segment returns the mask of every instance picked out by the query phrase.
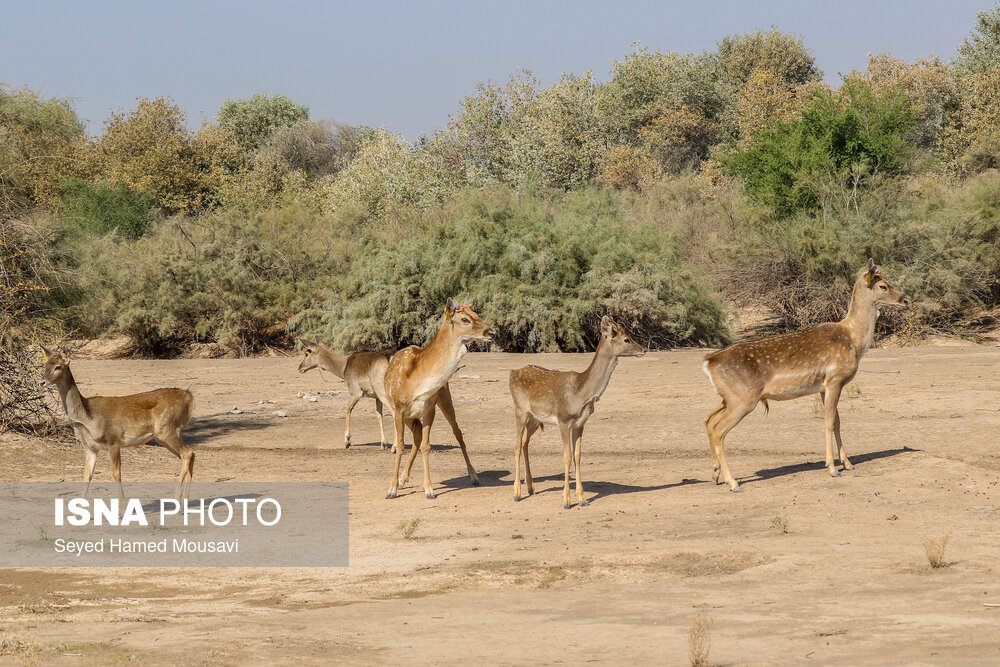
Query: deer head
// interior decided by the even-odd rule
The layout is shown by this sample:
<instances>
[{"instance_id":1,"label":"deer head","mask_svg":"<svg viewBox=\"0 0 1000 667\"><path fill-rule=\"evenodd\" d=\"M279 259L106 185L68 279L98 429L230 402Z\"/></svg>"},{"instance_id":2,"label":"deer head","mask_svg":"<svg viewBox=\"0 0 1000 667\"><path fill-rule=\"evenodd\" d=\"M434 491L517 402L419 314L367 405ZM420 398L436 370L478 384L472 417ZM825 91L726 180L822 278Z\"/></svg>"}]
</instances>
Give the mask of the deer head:
<instances>
[{"instance_id":1,"label":"deer head","mask_svg":"<svg viewBox=\"0 0 1000 667\"><path fill-rule=\"evenodd\" d=\"M60 350L53 351L41 345L44 356L46 362L42 374L43 382L47 384L58 385L62 382L72 377L69 370L69 361Z\"/></svg>"},{"instance_id":2,"label":"deer head","mask_svg":"<svg viewBox=\"0 0 1000 667\"><path fill-rule=\"evenodd\" d=\"M645 354L644 348L633 340L621 325L617 323L610 317L606 315L602 317L601 324L602 341L606 341L610 344L612 355L616 357L623 356L641 356Z\"/></svg>"},{"instance_id":3,"label":"deer head","mask_svg":"<svg viewBox=\"0 0 1000 667\"><path fill-rule=\"evenodd\" d=\"M879 267L875 265L873 259L869 259L859 281L859 285L863 281L866 289L861 291L875 306L884 305L909 306L909 300L903 296L901 292L889 284L882 275Z\"/></svg>"},{"instance_id":4,"label":"deer head","mask_svg":"<svg viewBox=\"0 0 1000 667\"><path fill-rule=\"evenodd\" d=\"M305 352L305 356L300 363L298 370L300 373L304 373L320 365L320 361L318 355L319 350L328 351L327 347L316 334L313 342L309 342L301 338L297 337L298 342L302 344Z\"/></svg>"},{"instance_id":5,"label":"deer head","mask_svg":"<svg viewBox=\"0 0 1000 667\"><path fill-rule=\"evenodd\" d=\"M463 344L470 341L492 341L495 331L482 321L466 299L456 305L450 297L447 302L444 322L450 326L455 337Z\"/></svg>"}]
</instances>

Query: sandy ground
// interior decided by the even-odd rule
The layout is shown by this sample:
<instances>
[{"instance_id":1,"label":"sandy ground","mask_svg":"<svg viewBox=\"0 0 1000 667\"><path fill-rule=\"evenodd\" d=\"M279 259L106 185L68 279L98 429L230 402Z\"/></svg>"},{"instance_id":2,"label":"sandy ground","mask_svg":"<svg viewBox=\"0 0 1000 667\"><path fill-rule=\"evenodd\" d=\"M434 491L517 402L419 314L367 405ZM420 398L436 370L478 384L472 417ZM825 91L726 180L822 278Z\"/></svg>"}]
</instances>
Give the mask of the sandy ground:
<instances>
[{"instance_id":1,"label":"sandy ground","mask_svg":"<svg viewBox=\"0 0 1000 667\"><path fill-rule=\"evenodd\" d=\"M622 360L584 435L583 471L589 506L562 510L562 445L553 431L537 435L531 447L537 494L519 503L512 502L512 414L506 382L508 370L529 362L562 369L583 369L588 355L469 354L452 384L459 419L484 486L470 487L460 454L443 419L435 425L431 462L437 500L423 498L421 462L399 498L385 501L392 457L379 449L373 402L361 402L353 415L354 447L343 449L344 386L330 375L295 373L296 359L145 361L77 361L73 368L84 393L129 393L164 385L193 386L197 416L186 436L198 451L194 480L319 480L350 482L351 566L339 569L9 569L0 571L0 662L48 664L240 664L249 662L417 664L567 662L688 664L688 637L697 614L710 622L710 665L841 664L997 664L1000 660L1000 606L1000 549L1000 347L873 349L841 404L845 442L857 470L832 479L823 468L823 423L814 397L774 404L767 418L759 408L730 435L726 452L743 494L713 484L702 419L718 402L699 367L704 351L684 350ZM1 435L0 480L78 480L83 466L79 446ZM123 454L124 480L166 481L177 475L178 461L159 447L142 447ZM942 568L930 568L922 541L950 536ZM312 403L296 396L303 391L333 392ZM421 519L411 538L403 538L400 523ZM102 456L97 479L111 476ZM244 414L226 414L236 404Z\"/></svg>"}]
</instances>

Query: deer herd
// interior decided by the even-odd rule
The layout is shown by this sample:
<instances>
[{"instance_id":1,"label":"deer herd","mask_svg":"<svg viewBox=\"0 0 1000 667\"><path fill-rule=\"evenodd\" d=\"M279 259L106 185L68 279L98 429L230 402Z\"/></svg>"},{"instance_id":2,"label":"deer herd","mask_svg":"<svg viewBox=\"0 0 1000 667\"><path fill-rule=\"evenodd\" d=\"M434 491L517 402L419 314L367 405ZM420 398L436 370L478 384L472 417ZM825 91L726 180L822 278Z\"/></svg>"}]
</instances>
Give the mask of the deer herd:
<instances>
[{"instance_id":1,"label":"deer herd","mask_svg":"<svg viewBox=\"0 0 1000 667\"><path fill-rule=\"evenodd\" d=\"M856 376L861 358L871 345L881 305L908 305L907 299L887 282L871 259L854 284L848 314L839 322L822 324L808 330L738 343L708 355L701 367L722 401L705 419L715 483L727 482L733 492L741 490L729 467L724 450L725 435L761 402L767 411L769 400L788 400L816 393L822 398L826 435L826 466L831 476L840 476L833 452L846 470L852 469L841 439L838 403L844 386ZM298 368L300 374L319 367L344 380L350 394L345 423L345 448L351 447L350 413L361 398L373 398L379 417L381 448L386 448L382 406L388 406L393 416L393 467L387 498L396 498L399 487L406 484L418 451L422 455L425 497L435 499L429 468L430 432L438 409L448 421L464 457L471 485L480 484L457 421L449 383L472 341L492 342L495 331L483 322L467 300L455 304L449 298L436 335L424 346L410 346L397 352L359 351L343 357L332 352L317 336L311 341L297 339L306 353ZM514 408L514 501L522 499L521 462L523 457L526 494L534 493L528 453L531 436L546 424L558 428L564 448L563 508L571 508L570 473L575 466L576 502L588 506L581 477L581 440L585 424L608 385L620 357L644 355L645 350L617 323L605 315L600 322L600 339L590 365L582 372L556 371L531 365L510 372L509 386ZM182 460L176 496L187 501L195 453L183 440L180 432L188 426L194 403L191 391L169 388L118 397L82 396L65 353L44 348L43 380L56 388L73 429L84 450L84 493L86 497L100 451L107 451L121 498L120 449L156 441ZM409 428L413 443L401 478L399 470L405 450L405 429Z\"/></svg>"}]
</instances>

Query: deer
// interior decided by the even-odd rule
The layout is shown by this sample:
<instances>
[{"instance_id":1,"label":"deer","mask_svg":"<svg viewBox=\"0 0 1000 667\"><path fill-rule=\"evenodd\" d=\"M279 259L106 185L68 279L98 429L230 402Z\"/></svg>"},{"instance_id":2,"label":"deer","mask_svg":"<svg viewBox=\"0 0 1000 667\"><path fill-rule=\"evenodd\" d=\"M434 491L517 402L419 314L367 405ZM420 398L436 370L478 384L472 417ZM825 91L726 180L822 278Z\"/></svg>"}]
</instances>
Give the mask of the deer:
<instances>
[{"instance_id":1,"label":"deer","mask_svg":"<svg viewBox=\"0 0 1000 667\"><path fill-rule=\"evenodd\" d=\"M582 372L552 370L532 365L510 371L509 385L514 405L516 428L514 456L514 501L521 501L521 485L520 462L523 453L527 493L532 496L534 491L528 456L529 441L535 431L546 424L558 426L563 441L564 457L563 509L570 509L570 465L575 464L576 478L576 497L580 506L590 505L584 494L581 470L581 443L584 426L607 387L620 357L643 356L645 349L633 340L625 330L609 316L603 316L600 323L601 337L589 367Z\"/></svg>"},{"instance_id":2,"label":"deer","mask_svg":"<svg viewBox=\"0 0 1000 667\"><path fill-rule=\"evenodd\" d=\"M81 394L71 370L69 360L63 352L50 350L42 346L45 362L42 375L44 383L55 386L76 437L84 448L83 498L87 496L100 450L107 450L110 456L113 478L117 484L120 501L125 500L121 482L121 449L145 444L154 439L180 459L182 464L175 497L185 505L188 499L195 453L181 438L181 431L189 425L194 400L190 391L176 388L165 388L124 396L97 396L85 397Z\"/></svg>"},{"instance_id":3,"label":"deer","mask_svg":"<svg viewBox=\"0 0 1000 667\"><path fill-rule=\"evenodd\" d=\"M383 450L387 448L383 420L383 405L390 405L385 393L384 379L389 360L393 353L389 351L356 351L348 355L336 355L316 334L312 343L298 337L306 353L297 369L302 374L317 367L327 371L344 380L351 396L347 409L345 432L345 449L351 447L350 422L352 410L361 398L374 398L379 419L380 433L380 446ZM465 447L463 434L457 423L450 387L446 384L437 395L436 405L449 423L460 446ZM397 451L394 445L391 452Z\"/></svg>"},{"instance_id":4,"label":"deer","mask_svg":"<svg viewBox=\"0 0 1000 667\"><path fill-rule=\"evenodd\" d=\"M841 321L822 324L804 331L741 342L707 355L702 368L723 402L705 418L705 424L709 441L714 481L720 485L723 479L734 493L742 490L730 471L724 451L725 436L760 403L769 411L768 400L788 400L819 393L823 404L826 436L826 466L831 476L838 477L842 474L835 465L833 442L837 443L837 455L845 471L855 468L847 457L841 437L838 403L843 389L856 375L861 359L871 346L881 306L909 306L909 301L882 276L880 268L870 259L854 283L849 311Z\"/></svg>"},{"instance_id":5,"label":"deer","mask_svg":"<svg viewBox=\"0 0 1000 667\"><path fill-rule=\"evenodd\" d=\"M476 341L492 342L495 331L482 321L467 299L457 304L449 298L438 330L430 342L422 347L413 345L396 352L390 359L385 375L385 394L393 411L395 460L387 499L396 498L400 484L405 486L418 451L422 454L424 470L424 491L427 499L436 499L429 472L430 432L435 414L435 406L442 402L451 403L448 381L456 371L469 343ZM478 486L479 480L469 458L464 440L456 427L455 432L473 486ZM404 430L407 426L411 429L413 444L402 478L398 474L405 446Z\"/></svg>"}]
</instances>

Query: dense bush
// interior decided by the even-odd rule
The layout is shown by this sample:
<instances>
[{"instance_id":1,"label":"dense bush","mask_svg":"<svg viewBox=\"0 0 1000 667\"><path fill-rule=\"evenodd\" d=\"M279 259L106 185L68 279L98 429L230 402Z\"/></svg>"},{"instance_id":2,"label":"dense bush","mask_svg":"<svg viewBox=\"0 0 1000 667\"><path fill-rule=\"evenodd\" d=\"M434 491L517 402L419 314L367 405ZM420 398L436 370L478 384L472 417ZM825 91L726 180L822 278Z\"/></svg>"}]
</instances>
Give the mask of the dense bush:
<instances>
[{"instance_id":1,"label":"dense bush","mask_svg":"<svg viewBox=\"0 0 1000 667\"><path fill-rule=\"evenodd\" d=\"M113 186L105 183L91 184L76 178L64 180L61 186L64 217L69 221L92 233L103 234L117 231L123 238L136 239L146 234L150 228L155 201L153 197L145 193L134 191L123 183Z\"/></svg>"},{"instance_id":2,"label":"dense bush","mask_svg":"<svg viewBox=\"0 0 1000 667\"><path fill-rule=\"evenodd\" d=\"M479 313L498 329L497 346L507 350L586 350L596 345L598 320L606 313L621 321L645 345L658 348L681 344L719 344L729 339L724 308L698 274L679 260L677 231L630 219L618 195L593 190L553 197L519 195L506 187L467 192L442 207L400 222L390 235L372 235L320 309L304 313L295 324L310 333L322 325L322 332L342 348L385 347L424 342L438 326L440 312L447 297L469 295Z\"/></svg>"}]
</instances>

